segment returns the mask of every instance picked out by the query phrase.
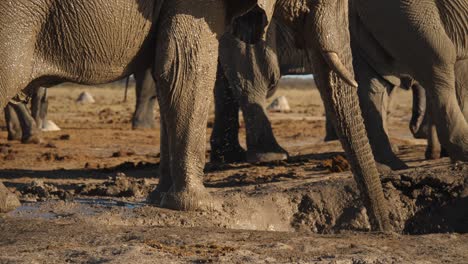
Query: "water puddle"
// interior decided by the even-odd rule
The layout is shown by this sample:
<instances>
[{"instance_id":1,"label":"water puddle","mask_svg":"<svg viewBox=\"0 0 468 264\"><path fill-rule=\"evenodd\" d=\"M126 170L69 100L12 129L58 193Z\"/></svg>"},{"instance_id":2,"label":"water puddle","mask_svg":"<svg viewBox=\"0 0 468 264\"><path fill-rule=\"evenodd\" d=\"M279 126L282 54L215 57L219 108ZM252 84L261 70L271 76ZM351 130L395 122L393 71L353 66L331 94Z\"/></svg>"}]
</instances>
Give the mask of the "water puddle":
<instances>
[{"instance_id":1,"label":"water puddle","mask_svg":"<svg viewBox=\"0 0 468 264\"><path fill-rule=\"evenodd\" d=\"M66 202L58 200L53 200L45 202L25 202L19 207L8 215L14 217L34 219L42 219L49 220L61 218L74 215L89 216L93 216L113 208L120 208L132 210L147 205L143 202L129 202L112 199L94 198L77 198L70 202Z\"/></svg>"},{"instance_id":2,"label":"water puddle","mask_svg":"<svg viewBox=\"0 0 468 264\"><path fill-rule=\"evenodd\" d=\"M108 208L113 207L123 207L129 209L133 209L142 207L146 205L145 203L141 202L129 202L111 199L95 198L77 198L73 200L73 201L80 204L87 205L95 207L104 207Z\"/></svg>"}]
</instances>

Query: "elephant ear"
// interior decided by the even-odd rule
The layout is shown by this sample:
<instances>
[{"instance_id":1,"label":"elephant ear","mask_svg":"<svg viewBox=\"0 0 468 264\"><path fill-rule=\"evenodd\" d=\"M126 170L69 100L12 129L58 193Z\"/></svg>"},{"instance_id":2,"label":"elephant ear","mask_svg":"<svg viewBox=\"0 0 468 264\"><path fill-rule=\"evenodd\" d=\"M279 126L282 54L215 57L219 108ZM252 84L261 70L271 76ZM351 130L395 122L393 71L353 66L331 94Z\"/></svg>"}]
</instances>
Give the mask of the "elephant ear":
<instances>
[{"instance_id":1,"label":"elephant ear","mask_svg":"<svg viewBox=\"0 0 468 264\"><path fill-rule=\"evenodd\" d=\"M253 44L265 38L266 34L266 30L273 14L274 4L275 0L227 0L227 17L228 31L235 36L246 43Z\"/></svg>"}]
</instances>

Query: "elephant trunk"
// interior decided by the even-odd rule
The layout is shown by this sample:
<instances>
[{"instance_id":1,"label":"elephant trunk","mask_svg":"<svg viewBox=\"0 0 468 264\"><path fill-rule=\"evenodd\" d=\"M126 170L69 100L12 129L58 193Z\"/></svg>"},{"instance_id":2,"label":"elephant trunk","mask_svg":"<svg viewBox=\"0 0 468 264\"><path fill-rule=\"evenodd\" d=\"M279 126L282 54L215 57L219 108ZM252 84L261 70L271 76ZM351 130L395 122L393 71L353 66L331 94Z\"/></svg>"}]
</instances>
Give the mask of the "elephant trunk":
<instances>
[{"instance_id":1,"label":"elephant trunk","mask_svg":"<svg viewBox=\"0 0 468 264\"><path fill-rule=\"evenodd\" d=\"M427 133L426 106L426 96L425 91L423 87L416 83L416 84L411 85L413 96L412 115L410 123L410 130L415 138L427 138Z\"/></svg>"},{"instance_id":2,"label":"elephant trunk","mask_svg":"<svg viewBox=\"0 0 468 264\"><path fill-rule=\"evenodd\" d=\"M317 56L318 60L316 69L318 86L322 89L321 93L326 108L334 122L337 134L346 153L353 172L353 174L365 203L373 230L386 231L391 231L388 211L375 161L367 136L359 104L352 65L352 57L350 45L348 9L348 0L333 0L325 1L319 0L317 5L311 8L312 27L317 34L315 43L322 56Z\"/></svg>"}]
</instances>

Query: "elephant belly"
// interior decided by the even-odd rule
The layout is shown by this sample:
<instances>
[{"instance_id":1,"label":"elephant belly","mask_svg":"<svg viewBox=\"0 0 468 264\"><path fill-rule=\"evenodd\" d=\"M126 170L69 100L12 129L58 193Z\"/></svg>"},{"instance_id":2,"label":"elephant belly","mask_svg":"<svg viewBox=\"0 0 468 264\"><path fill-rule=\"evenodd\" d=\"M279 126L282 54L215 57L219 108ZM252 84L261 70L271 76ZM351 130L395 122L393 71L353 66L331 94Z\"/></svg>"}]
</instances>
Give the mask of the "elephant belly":
<instances>
[{"instance_id":1,"label":"elephant belly","mask_svg":"<svg viewBox=\"0 0 468 264\"><path fill-rule=\"evenodd\" d=\"M97 83L108 82L130 74L138 65L147 63L153 56L147 53L154 51L152 34L155 0L84 0L68 1L54 0L50 7L49 11L37 37L36 47L38 59L42 64L35 69L38 76L48 75L71 81L85 83Z\"/></svg>"}]
</instances>

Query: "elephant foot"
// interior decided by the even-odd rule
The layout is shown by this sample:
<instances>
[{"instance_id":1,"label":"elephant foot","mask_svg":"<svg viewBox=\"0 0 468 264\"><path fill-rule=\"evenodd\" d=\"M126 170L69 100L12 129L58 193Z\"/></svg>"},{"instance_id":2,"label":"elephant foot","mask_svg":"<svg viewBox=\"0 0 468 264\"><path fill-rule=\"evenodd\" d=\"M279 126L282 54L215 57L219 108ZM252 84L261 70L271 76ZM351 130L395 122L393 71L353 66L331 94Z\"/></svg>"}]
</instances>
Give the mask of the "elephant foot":
<instances>
[{"instance_id":1,"label":"elephant foot","mask_svg":"<svg viewBox=\"0 0 468 264\"><path fill-rule=\"evenodd\" d=\"M154 122L134 122L132 125L132 130L150 130L155 128L156 127Z\"/></svg>"},{"instance_id":2,"label":"elephant foot","mask_svg":"<svg viewBox=\"0 0 468 264\"><path fill-rule=\"evenodd\" d=\"M0 214L7 213L15 209L21 205L20 202L16 196L12 193L1 183L0 184Z\"/></svg>"},{"instance_id":3,"label":"elephant foot","mask_svg":"<svg viewBox=\"0 0 468 264\"><path fill-rule=\"evenodd\" d=\"M325 142L336 141L334 140L339 140L338 136L335 134L331 134L327 133L324 139Z\"/></svg>"},{"instance_id":4,"label":"elephant foot","mask_svg":"<svg viewBox=\"0 0 468 264\"><path fill-rule=\"evenodd\" d=\"M376 162L378 171L382 174L388 173L392 171L395 171L407 169L409 168L402 160L397 157L394 157L394 158L386 160L385 162L377 161Z\"/></svg>"},{"instance_id":5,"label":"elephant foot","mask_svg":"<svg viewBox=\"0 0 468 264\"><path fill-rule=\"evenodd\" d=\"M22 137L21 142L23 144L39 144L43 143L43 139L38 135L28 135L30 136Z\"/></svg>"},{"instance_id":6,"label":"elephant foot","mask_svg":"<svg viewBox=\"0 0 468 264\"><path fill-rule=\"evenodd\" d=\"M147 198L147 202L156 206L160 206L163 198L169 191L170 190L170 186L162 186L161 184L157 184L159 185L149 194Z\"/></svg>"},{"instance_id":7,"label":"elephant foot","mask_svg":"<svg viewBox=\"0 0 468 264\"><path fill-rule=\"evenodd\" d=\"M235 163L244 162L247 160L246 156L246 152L242 147L238 146L230 150L218 150L214 149L211 151L210 160L213 163Z\"/></svg>"},{"instance_id":8,"label":"elephant foot","mask_svg":"<svg viewBox=\"0 0 468 264\"><path fill-rule=\"evenodd\" d=\"M217 209L220 207L219 205L203 186L196 188L192 188L179 192L174 192L170 191L166 193L159 193L162 195L160 205L160 207L176 210L183 211L212 211Z\"/></svg>"},{"instance_id":9,"label":"elephant foot","mask_svg":"<svg viewBox=\"0 0 468 264\"><path fill-rule=\"evenodd\" d=\"M440 156L443 157L449 157L449 155L448 151L444 148L442 148L440 152Z\"/></svg>"},{"instance_id":10,"label":"elephant foot","mask_svg":"<svg viewBox=\"0 0 468 264\"><path fill-rule=\"evenodd\" d=\"M247 162L250 163L260 163L277 161L281 161L286 160L289 158L288 153L284 151L285 152L247 152Z\"/></svg>"},{"instance_id":11,"label":"elephant foot","mask_svg":"<svg viewBox=\"0 0 468 264\"><path fill-rule=\"evenodd\" d=\"M426 139L428 138L428 134L427 129L420 129L414 132L413 133L414 138L419 139Z\"/></svg>"},{"instance_id":12,"label":"elephant foot","mask_svg":"<svg viewBox=\"0 0 468 264\"><path fill-rule=\"evenodd\" d=\"M400 150L399 149L398 145L392 143L391 146L392 152L397 154L397 152L398 154Z\"/></svg>"},{"instance_id":13,"label":"elephant foot","mask_svg":"<svg viewBox=\"0 0 468 264\"><path fill-rule=\"evenodd\" d=\"M425 154L425 158L428 160L436 160L441 158L442 156L442 150L438 148L434 148L429 146L426 149Z\"/></svg>"},{"instance_id":14,"label":"elephant foot","mask_svg":"<svg viewBox=\"0 0 468 264\"><path fill-rule=\"evenodd\" d=\"M9 140L7 141L21 141L22 139L22 134L20 133L13 133L9 132L8 135L7 139Z\"/></svg>"},{"instance_id":15,"label":"elephant foot","mask_svg":"<svg viewBox=\"0 0 468 264\"><path fill-rule=\"evenodd\" d=\"M162 191L157 188L149 194L147 198L147 202L151 204L156 206L160 206L163 197L167 192Z\"/></svg>"}]
</instances>

